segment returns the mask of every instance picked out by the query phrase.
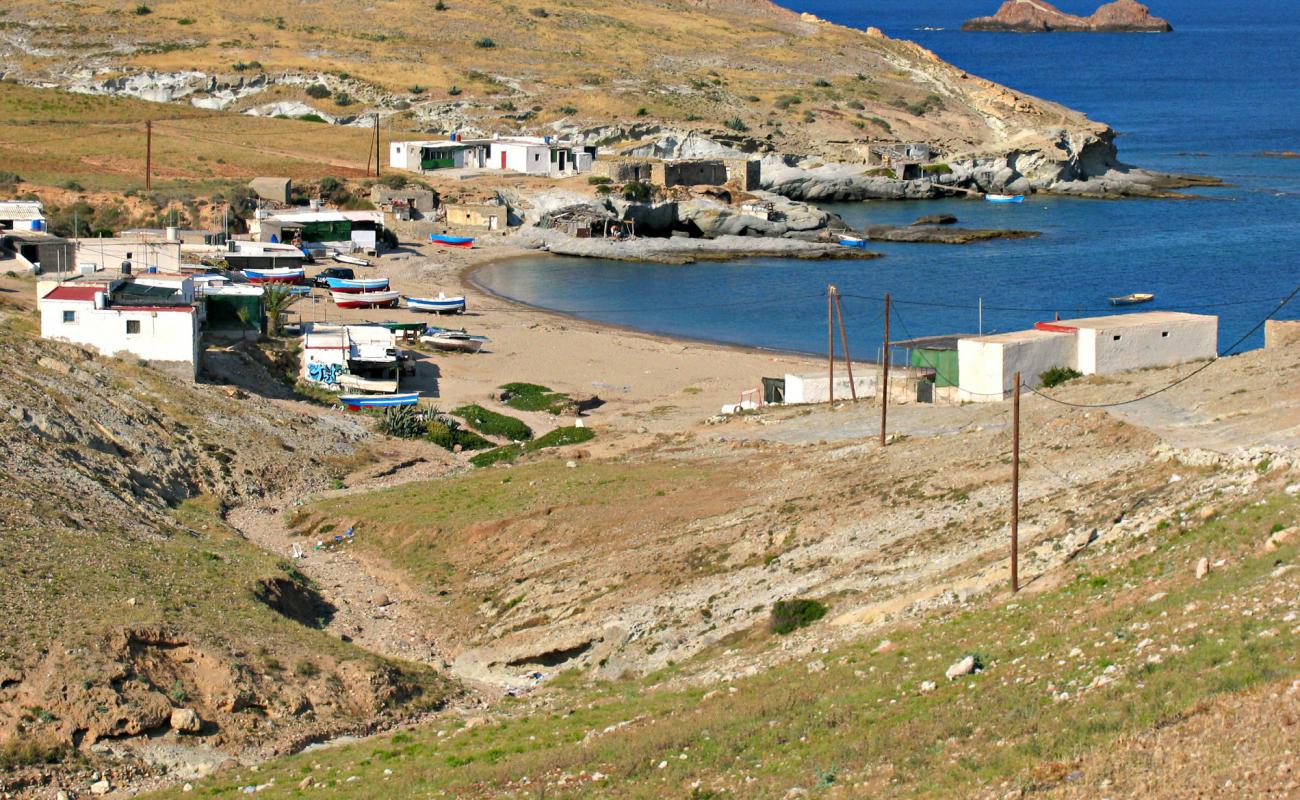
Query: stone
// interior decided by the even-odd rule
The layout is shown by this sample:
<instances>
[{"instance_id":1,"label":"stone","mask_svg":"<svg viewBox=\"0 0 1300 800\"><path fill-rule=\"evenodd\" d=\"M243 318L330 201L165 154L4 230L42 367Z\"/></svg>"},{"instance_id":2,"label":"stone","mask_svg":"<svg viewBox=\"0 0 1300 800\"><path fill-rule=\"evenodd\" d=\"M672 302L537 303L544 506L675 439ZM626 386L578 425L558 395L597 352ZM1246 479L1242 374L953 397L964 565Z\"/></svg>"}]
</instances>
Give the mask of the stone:
<instances>
[{"instance_id":1,"label":"stone","mask_svg":"<svg viewBox=\"0 0 1300 800\"><path fill-rule=\"evenodd\" d=\"M826 667L825 663L820 658L807 663L807 671L811 673L816 673L824 671Z\"/></svg>"},{"instance_id":2,"label":"stone","mask_svg":"<svg viewBox=\"0 0 1300 800\"><path fill-rule=\"evenodd\" d=\"M187 793L193 791L193 785L189 783L185 783L182 787L182 791Z\"/></svg>"},{"instance_id":3,"label":"stone","mask_svg":"<svg viewBox=\"0 0 1300 800\"><path fill-rule=\"evenodd\" d=\"M976 662L974 656L969 655L952 664L946 671L945 675L949 680L953 680L964 675L972 674L976 672Z\"/></svg>"},{"instance_id":4,"label":"stone","mask_svg":"<svg viewBox=\"0 0 1300 800\"><path fill-rule=\"evenodd\" d=\"M196 733L200 731L202 725L202 721L196 711L190 708L177 708L172 710L170 717L170 724L171 728L179 733Z\"/></svg>"},{"instance_id":5,"label":"stone","mask_svg":"<svg viewBox=\"0 0 1300 800\"><path fill-rule=\"evenodd\" d=\"M1214 505L1208 505L1198 509L1196 516L1200 521L1207 521L1214 517L1217 514L1218 510Z\"/></svg>"},{"instance_id":6,"label":"stone","mask_svg":"<svg viewBox=\"0 0 1300 800\"><path fill-rule=\"evenodd\" d=\"M1206 577L1210 570L1210 563L1207 557L1203 557L1198 560L1195 569L1195 577L1198 579L1202 579Z\"/></svg>"},{"instance_id":7,"label":"stone","mask_svg":"<svg viewBox=\"0 0 1300 800\"><path fill-rule=\"evenodd\" d=\"M934 214L932 215L925 215L917 218L912 224L913 226L932 225L948 225L955 224L959 221L956 216L951 214Z\"/></svg>"},{"instance_id":8,"label":"stone","mask_svg":"<svg viewBox=\"0 0 1300 800\"><path fill-rule=\"evenodd\" d=\"M392 602L391 598L387 595L381 592L376 594L372 599L372 604L377 607L383 607L391 604Z\"/></svg>"},{"instance_id":9,"label":"stone","mask_svg":"<svg viewBox=\"0 0 1300 800\"><path fill-rule=\"evenodd\" d=\"M1266 541L1264 550L1267 552L1273 552L1281 547L1295 542L1300 536L1300 527L1293 527L1271 533Z\"/></svg>"},{"instance_id":10,"label":"stone","mask_svg":"<svg viewBox=\"0 0 1300 800\"><path fill-rule=\"evenodd\" d=\"M878 653L884 653L892 650L896 647L890 640L886 639L881 641L875 650Z\"/></svg>"},{"instance_id":11,"label":"stone","mask_svg":"<svg viewBox=\"0 0 1300 800\"><path fill-rule=\"evenodd\" d=\"M1300 492L1300 483L1296 483L1294 484L1290 484L1285 487L1284 492L1286 495L1293 496Z\"/></svg>"},{"instance_id":12,"label":"stone","mask_svg":"<svg viewBox=\"0 0 1300 800\"><path fill-rule=\"evenodd\" d=\"M570 460L565 463L566 468L576 468L577 466L576 461Z\"/></svg>"},{"instance_id":13,"label":"stone","mask_svg":"<svg viewBox=\"0 0 1300 800\"><path fill-rule=\"evenodd\" d=\"M106 779L101 779L90 785L89 790L92 795L107 795L112 789L112 784Z\"/></svg>"},{"instance_id":14,"label":"stone","mask_svg":"<svg viewBox=\"0 0 1300 800\"><path fill-rule=\"evenodd\" d=\"M922 694L933 692L937 687L937 682L928 680L921 683L919 689Z\"/></svg>"},{"instance_id":15,"label":"stone","mask_svg":"<svg viewBox=\"0 0 1300 800\"><path fill-rule=\"evenodd\" d=\"M310 775L303 778L298 784L298 789L307 789L312 787L314 783L314 778Z\"/></svg>"}]
</instances>

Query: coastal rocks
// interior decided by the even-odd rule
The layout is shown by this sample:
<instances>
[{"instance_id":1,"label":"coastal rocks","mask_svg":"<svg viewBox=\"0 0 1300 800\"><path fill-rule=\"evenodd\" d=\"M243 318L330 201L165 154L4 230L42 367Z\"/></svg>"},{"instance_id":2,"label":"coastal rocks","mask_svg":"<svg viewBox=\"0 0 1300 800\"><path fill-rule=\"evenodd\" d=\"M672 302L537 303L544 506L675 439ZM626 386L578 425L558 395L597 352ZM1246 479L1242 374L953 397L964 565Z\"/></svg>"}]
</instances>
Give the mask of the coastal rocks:
<instances>
[{"instance_id":1,"label":"coastal rocks","mask_svg":"<svg viewBox=\"0 0 1300 800\"><path fill-rule=\"evenodd\" d=\"M190 708L177 708L172 710L170 717L170 727L178 733L197 733L201 730L202 722L197 712Z\"/></svg>"},{"instance_id":2,"label":"coastal rocks","mask_svg":"<svg viewBox=\"0 0 1300 800\"><path fill-rule=\"evenodd\" d=\"M949 227L918 226L913 225L904 227L876 226L866 228L864 234L867 239L874 241L917 243L964 244L995 239L1016 239L1035 238L1039 236L1040 232L1011 229L973 229Z\"/></svg>"},{"instance_id":3,"label":"coastal rocks","mask_svg":"<svg viewBox=\"0 0 1300 800\"><path fill-rule=\"evenodd\" d=\"M968 31L1055 32L1171 32L1173 27L1165 20L1151 15L1148 7L1132 0L1119 0L1103 5L1087 18L1068 14L1041 0L1007 0L993 16L973 18L963 24L962 29Z\"/></svg>"},{"instance_id":4,"label":"coastal rocks","mask_svg":"<svg viewBox=\"0 0 1300 800\"><path fill-rule=\"evenodd\" d=\"M802 239L747 236L721 236L713 239L677 237L666 238L646 237L623 241L594 238L576 238L554 231L539 231L532 246L545 249L554 254L625 261L644 261L675 264L685 264L703 260L728 260L762 256L810 259L841 258L864 259L878 257L878 254L827 242L806 241Z\"/></svg>"},{"instance_id":5,"label":"coastal rocks","mask_svg":"<svg viewBox=\"0 0 1300 800\"><path fill-rule=\"evenodd\" d=\"M950 225L958 223L958 219L955 215L947 214L935 214L933 215L924 215L916 219L911 225L914 226L937 225Z\"/></svg>"},{"instance_id":6,"label":"coastal rocks","mask_svg":"<svg viewBox=\"0 0 1300 800\"><path fill-rule=\"evenodd\" d=\"M301 101L283 101L261 105L243 112L249 116L266 117L278 117L301 118L311 115L319 118L330 125L338 123L339 119L327 113L321 111Z\"/></svg>"},{"instance_id":7,"label":"coastal rocks","mask_svg":"<svg viewBox=\"0 0 1300 800\"><path fill-rule=\"evenodd\" d=\"M769 159L764 161L762 176L763 187L769 191L790 199L813 202L855 201L873 199L907 200L936 198L957 194L942 184L925 180L898 180L886 177L866 175L859 166L844 164L828 164L811 167L791 166L776 160Z\"/></svg>"}]
</instances>

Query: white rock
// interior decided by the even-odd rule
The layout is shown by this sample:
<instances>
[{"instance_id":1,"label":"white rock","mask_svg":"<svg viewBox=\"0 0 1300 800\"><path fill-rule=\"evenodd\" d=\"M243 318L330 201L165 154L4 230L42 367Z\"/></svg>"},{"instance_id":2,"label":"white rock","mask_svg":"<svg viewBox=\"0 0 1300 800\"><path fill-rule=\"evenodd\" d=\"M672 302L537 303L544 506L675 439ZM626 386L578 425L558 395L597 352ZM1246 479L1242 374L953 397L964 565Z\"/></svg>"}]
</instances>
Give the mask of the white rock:
<instances>
[{"instance_id":1,"label":"white rock","mask_svg":"<svg viewBox=\"0 0 1300 800\"><path fill-rule=\"evenodd\" d=\"M1167 596L1167 592L1157 592L1148 598L1147 601L1149 603L1153 603L1158 602L1163 599Z\"/></svg>"},{"instance_id":2,"label":"white rock","mask_svg":"<svg viewBox=\"0 0 1300 800\"><path fill-rule=\"evenodd\" d=\"M170 718L170 724L171 728L179 733L196 733L200 731L202 724L201 720L198 715L193 709L187 708L177 708L172 710Z\"/></svg>"},{"instance_id":3,"label":"white rock","mask_svg":"<svg viewBox=\"0 0 1300 800\"><path fill-rule=\"evenodd\" d=\"M826 667L824 662L819 659L811 661L807 665L808 672L813 673L824 671Z\"/></svg>"},{"instance_id":4,"label":"white rock","mask_svg":"<svg viewBox=\"0 0 1300 800\"><path fill-rule=\"evenodd\" d=\"M976 670L976 666L974 657L969 655L951 665L946 671L945 676L950 680L954 680L961 676L974 673Z\"/></svg>"},{"instance_id":5,"label":"white rock","mask_svg":"<svg viewBox=\"0 0 1300 800\"><path fill-rule=\"evenodd\" d=\"M568 468L577 468L577 463L572 460L568 460L565 465Z\"/></svg>"},{"instance_id":6,"label":"white rock","mask_svg":"<svg viewBox=\"0 0 1300 800\"><path fill-rule=\"evenodd\" d=\"M104 795L109 793L112 789L110 782L106 779L102 779L90 785L89 790L93 795Z\"/></svg>"},{"instance_id":7,"label":"white rock","mask_svg":"<svg viewBox=\"0 0 1300 800\"><path fill-rule=\"evenodd\" d=\"M1290 495L1295 495L1300 492L1300 483L1286 485L1284 490L1285 494Z\"/></svg>"},{"instance_id":8,"label":"white rock","mask_svg":"<svg viewBox=\"0 0 1300 800\"><path fill-rule=\"evenodd\" d=\"M182 788L182 791L187 793L193 791L193 786L189 783L185 783Z\"/></svg>"},{"instance_id":9,"label":"white rock","mask_svg":"<svg viewBox=\"0 0 1300 800\"><path fill-rule=\"evenodd\" d=\"M921 693L928 693L933 691L938 687L936 682L927 680L922 682L919 688Z\"/></svg>"},{"instance_id":10,"label":"white rock","mask_svg":"<svg viewBox=\"0 0 1300 800\"><path fill-rule=\"evenodd\" d=\"M1203 557L1198 560L1195 569L1195 577L1198 579L1202 579L1207 576L1210 570L1210 563L1207 557Z\"/></svg>"}]
</instances>

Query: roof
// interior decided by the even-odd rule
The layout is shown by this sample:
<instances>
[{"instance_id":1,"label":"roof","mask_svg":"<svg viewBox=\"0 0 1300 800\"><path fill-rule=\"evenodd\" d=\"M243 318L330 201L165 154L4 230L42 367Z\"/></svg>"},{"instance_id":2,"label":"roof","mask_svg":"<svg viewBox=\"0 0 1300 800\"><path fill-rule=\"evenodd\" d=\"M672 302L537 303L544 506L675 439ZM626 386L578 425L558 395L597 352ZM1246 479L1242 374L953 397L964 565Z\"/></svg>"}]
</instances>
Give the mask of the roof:
<instances>
[{"instance_id":1,"label":"roof","mask_svg":"<svg viewBox=\"0 0 1300 800\"><path fill-rule=\"evenodd\" d=\"M1108 315L1057 321L1050 324L1063 327L1078 329L1110 329L1128 327L1153 326L1177 322L1210 321L1218 321L1216 316L1172 311L1148 311L1132 313Z\"/></svg>"},{"instance_id":2,"label":"roof","mask_svg":"<svg viewBox=\"0 0 1300 800\"><path fill-rule=\"evenodd\" d=\"M43 207L41 201L0 201L0 218L14 220L44 220Z\"/></svg>"},{"instance_id":3,"label":"roof","mask_svg":"<svg viewBox=\"0 0 1300 800\"><path fill-rule=\"evenodd\" d=\"M926 337L920 337L911 339L892 341L890 345L907 349L918 350L957 350L957 340L965 338L977 338L976 334L948 334Z\"/></svg>"},{"instance_id":4,"label":"roof","mask_svg":"<svg viewBox=\"0 0 1300 800\"><path fill-rule=\"evenodd\" d=\"M993 344L1015 344L1040 340L1045 338L1073 334L1066 331L1049 331L1033 329L980 336L962 337L961 341L969 341Z\"/></svg>"},{"instance_id":5,"label":"roof","mask_svg":"<svg viewBox=\"0 0 1300 800\"><path fill-rule=\"evenodd\" d=\"M107 289L102 285L59 285L49 292L41 299L46 300L93 302L95 295Z\"/></svg>"}]
</instances>

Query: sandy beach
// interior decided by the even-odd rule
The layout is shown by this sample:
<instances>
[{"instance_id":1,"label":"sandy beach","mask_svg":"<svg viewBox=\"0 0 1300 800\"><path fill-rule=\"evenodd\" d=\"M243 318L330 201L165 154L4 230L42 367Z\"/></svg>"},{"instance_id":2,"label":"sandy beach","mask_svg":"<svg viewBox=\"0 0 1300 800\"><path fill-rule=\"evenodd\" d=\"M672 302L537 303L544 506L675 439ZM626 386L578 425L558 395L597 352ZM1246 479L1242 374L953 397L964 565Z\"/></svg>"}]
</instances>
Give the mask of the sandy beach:
<instances>
[{"instance_id":1,"label":"sandy beach","mask_svg":"<svg viewBox=\"0 0 1300 800\"><path fill-rule=\"evenodd\" d=\"M646 436L681 431L718 412L723 404L740 402L742 392L760 386L760 377L823 369L825 363L817 358L659 336L583 320L518 303L479 289L470 278L475 270L493 261L535 254L512 245L494 243L471 249L445 248L426 243L411 243L374 261L371 268L358 268L359 277L388 276L394 288L408 295L464 294L468 301L466 314L438 316L401 309L346 310L335 307L321 289L291 310L305 321L419 320L486 336L491 340L479 354L420 354L416 377L408 385L424 393L425 401L446 410L467 402L487 403L495 387L514 381L539 383L578 397L597 395L605 404L590 412L587 424ZM541 430L572 421L535 417L527 421Z\"/></svg>"}]
</instances>

